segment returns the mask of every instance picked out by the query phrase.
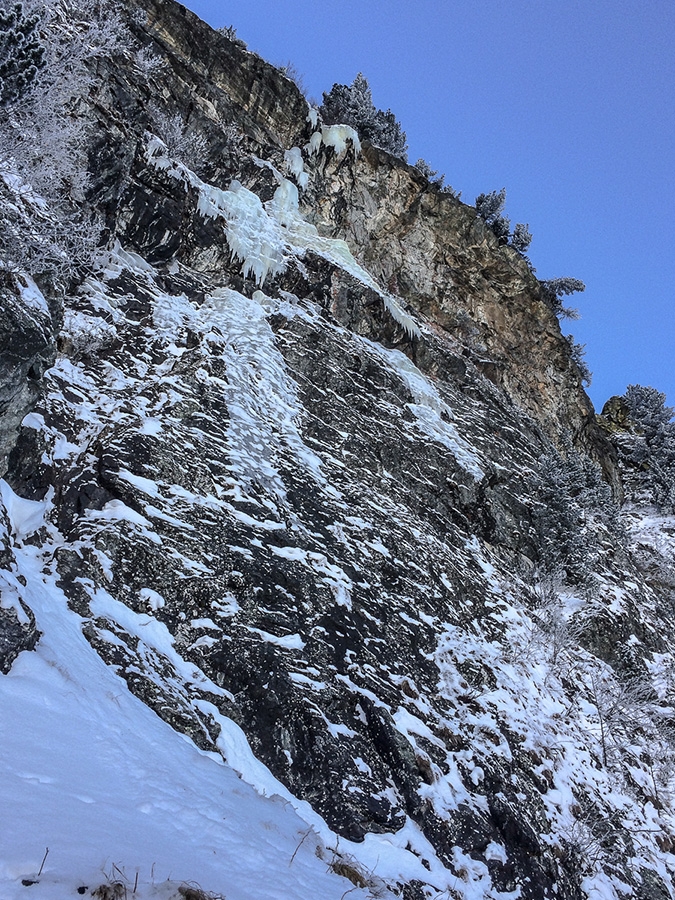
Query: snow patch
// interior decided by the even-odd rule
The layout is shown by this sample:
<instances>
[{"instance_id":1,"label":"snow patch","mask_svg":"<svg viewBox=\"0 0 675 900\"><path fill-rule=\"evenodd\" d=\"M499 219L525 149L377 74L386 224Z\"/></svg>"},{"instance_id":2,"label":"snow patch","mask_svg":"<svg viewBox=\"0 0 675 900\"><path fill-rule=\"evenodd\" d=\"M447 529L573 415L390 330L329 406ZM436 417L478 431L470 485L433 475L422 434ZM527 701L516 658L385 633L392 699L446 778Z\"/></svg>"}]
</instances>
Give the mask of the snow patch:
<instances>
[{"instance_id":1,"label":"snow patch","mask_svg":"<svg viewBox=\"0 0 675 900\"><path fill-rule=\"evenodd\" d=\"M460 465L477 481L481 481L485 475L476 452L459 434L453 422L454 416L452 410L442 399L433 385L402 351L383 347L378 343L367 341L368 347L382 359L399 376L415 399L414 403L407 404L408 409L413 413L418 430L450 451Z\"/></svg>"}]
</instances>

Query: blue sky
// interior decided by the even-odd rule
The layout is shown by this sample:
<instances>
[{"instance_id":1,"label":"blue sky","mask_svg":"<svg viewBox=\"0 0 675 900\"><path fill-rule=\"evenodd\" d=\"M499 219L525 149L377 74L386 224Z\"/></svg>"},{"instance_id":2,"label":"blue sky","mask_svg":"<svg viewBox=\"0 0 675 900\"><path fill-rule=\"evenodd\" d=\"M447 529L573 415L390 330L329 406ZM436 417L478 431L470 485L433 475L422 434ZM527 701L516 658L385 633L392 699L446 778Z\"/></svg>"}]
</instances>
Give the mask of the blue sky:
<instances>
[{"instance_id":1,"label":"blue sky","mask_svg":"<svg viewBox=\"0 0 675 900\"><path fill-rule=\"evenodd\" d=\"M232 25L251 48L278 65L292 61L303 76L309 95L317 98L335 82L350 83L360 70L369 78L376 106L392 109L407 132L411 162L422 156L471 204L478 193L507 187L506 211L512 222L527 222L534 236L529 254L540 278L572 276L586 281L587 292L569 299L581 312L582 320L562 325L587 347L586 357L594 376L589 392L598 410L610 395L623 392L629 383L649 384L665 392L671 405L675 398L675 1L667 0L401 0L251 0L240 2L191 0L187 5L214 26Z\"/></svg>"}]
</instances>

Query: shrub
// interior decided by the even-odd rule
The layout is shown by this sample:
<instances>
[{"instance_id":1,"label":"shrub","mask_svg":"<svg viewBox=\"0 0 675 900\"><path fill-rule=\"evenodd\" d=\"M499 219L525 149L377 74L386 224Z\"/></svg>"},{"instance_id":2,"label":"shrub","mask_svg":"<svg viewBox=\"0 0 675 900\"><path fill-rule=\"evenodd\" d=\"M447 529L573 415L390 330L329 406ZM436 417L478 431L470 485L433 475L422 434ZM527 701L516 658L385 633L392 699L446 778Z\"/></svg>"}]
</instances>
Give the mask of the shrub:
<instances>
[{"instance_id":1,"label":"shrub","mask_svg":"<svg viewBox=\"0 0 675 900\"><path fill-rule=\"evenodd\" d=\"M142 47L135 54L134 61L140 75L147 81L158 78L165 69L165 62L159 57L148 47Z\"/></svg>"},{"instance_id":2,"label":"shrub","mask_svg":"<svg viewBox=\"0 0 675 900\"><path fill-rule=\"evenodd\" d=\"M433 170L429 164L423 158L419 158L413 166L432 183L442 185L444 179L444 175L439 176L439 172L437 170Z\"/></svg>"},{"instance_id":3,"label":"shrub","mask_svg":"<svg viewBox=\"0 0 675 900\"><path fill-rule=\"evenodd\" d=\"M222 35L235 44L243 49L247 49L247 44L237 36L237 32L235 27L231 25L227 26L223 26L217 29L217 32Z\"/></svg>"},{"instance_id":4,"label":"shrub","mask_svg":"<svg viewBox=\"0 0 675 900\"><path fill-rule=\"evenodd\" d=\"M279 66L280 71L290 80L293 82L306 99L308 96L308 89L304 79L304 77L295 64L291 60Z\"/></svg>"},{"instance_id":5,"label":"shrub","mask_svg":"<svg viewBox=\"0 0 675 900\"><path fill-rule=\"evenodd\" d=\"M202 135L189 129L181 114L177 112L171 115L154 105L150 110L150 115L153 127L157 135L165 143L170 157L178 160L199 174L204 167L208 157L208 144L206 138Z\"/></svg>"},{"instance_id":6,"label":"shrub","mask_svg":"<svg viewBox=\"0 0 675 900\"><path fill-rule=\"evenodd\" d=\"M354 128L362 139L367 140L374 145L402 159L407 161L407 142L405 133L391 110L382 111L374 106L370 87L366 78L360 72L350 85L334 84L330 92L323 94L323 103L320 109L321 116L326 124L345 124Z\"/></svg>"}]
</instances>

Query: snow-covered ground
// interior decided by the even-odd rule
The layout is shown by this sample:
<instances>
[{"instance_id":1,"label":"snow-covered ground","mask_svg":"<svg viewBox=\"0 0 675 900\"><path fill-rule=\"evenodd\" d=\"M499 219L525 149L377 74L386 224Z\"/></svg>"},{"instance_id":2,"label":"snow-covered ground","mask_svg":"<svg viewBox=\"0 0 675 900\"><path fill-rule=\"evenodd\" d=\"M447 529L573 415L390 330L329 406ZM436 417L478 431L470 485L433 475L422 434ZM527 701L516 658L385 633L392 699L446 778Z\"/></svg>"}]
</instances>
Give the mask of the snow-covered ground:
<instances>
[{"instance_id":1,"label":"snow-covered ground","mask_svg":"<svg viewBox=\"0 0 675 900\"><path fill-rule=\"evenodd\" d=\"M99 656L81 632L86 621L69 608L53 570L53 553L62 540L46 517L51 499L39 503L19 498L3 480L0 493L11 524L15 566L10 579L17 589L3 591L3 605L18 608L17 592L34 613L41 636L35 650L21 653L7 675L0 677L0 720L3 729L0 762L0 897L52 900L93 892L103 885L114 891L109 897L178 898L188 885L230 900L330 900L345 897L393 897L387 887L415 879L431 880L438 891L447 891L458 879L444 867L417 826L411 820L395 834L369 834L360 845L338 838L306 802L299 801L255 758L240 727L212 710L221 728L219 754L200 751L189 738L177 733L129 691L125 682ZM117 606L127 613L125 625L173 661L179 671L188 666L172 649L170 634L151 616L139 616L110 597L96 598L94 611L114 618ZM468 881L458 883L466 900L511 900L511 896L491 891L485 865L461 856ZM38 546L32 542L39 530L48 537Z\"/></svg>"},{"instance_id":2,"label":"snow-covered ground","mask_svg":"<svg viewBox=\"0 0 675 900\"><path fill-rule=\"evenodd\" d=\"M42 636L35 651L21 653L8 675L0 677L0 719L2 731L0 761L0 895L4 899L62 900L86 886L88 891L118 881L139 898L176 896L180 883L196 884L229 900L339 898L353 885L330 870L331 854L316 855L323 844L287 800L277 794L263 796L214 754L205 753L172 729L129 692L125 683L105 664L81 633L82 619L69 609L38 547L16 547L17 574L27 580L26 598L35 614ZM13 499L15 525L39 521L43 505ZM41 875L36 877L47 848L48 852ZM366 896L366 891L356 890L350 896Z\"/></svg>"}]
</instances>

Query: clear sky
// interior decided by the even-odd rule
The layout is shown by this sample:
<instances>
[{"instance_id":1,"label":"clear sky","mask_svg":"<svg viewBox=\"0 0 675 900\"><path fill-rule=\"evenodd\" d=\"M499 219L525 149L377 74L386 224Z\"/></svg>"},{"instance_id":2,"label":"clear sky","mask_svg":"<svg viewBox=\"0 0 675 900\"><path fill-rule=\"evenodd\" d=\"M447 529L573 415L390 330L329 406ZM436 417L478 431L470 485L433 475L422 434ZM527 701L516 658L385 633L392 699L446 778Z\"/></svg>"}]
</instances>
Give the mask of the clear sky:
<instances>
[{"instance_id":1,"label":"clear sky","mask_svg":"<svg viewBox=\"0 0 675 900\"><path fill-rule=\"evenodd\" d=\"M629 383L649 384L665 392L672 406L675 401L675 0L384 0L189 0L188 6L214 26L233 25L248 46L275 64L293 63L302 75L310 96L318 98L336 82L350 83L360 70L368 77L376 106L392 109L408 134L410 162L422 156L471 204L478 193L507 187L506 211L512 222L527 222L534 236L529 254L540 278L571 276L586 281L587 292L569 299L582 313L582 320L562 324L587 346L586 357L594 376L589 392L598 410L610 395L623 392Z\"/></svg>"}]
</instances>

